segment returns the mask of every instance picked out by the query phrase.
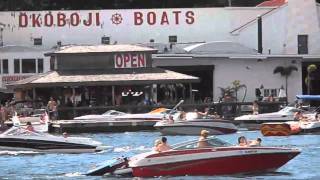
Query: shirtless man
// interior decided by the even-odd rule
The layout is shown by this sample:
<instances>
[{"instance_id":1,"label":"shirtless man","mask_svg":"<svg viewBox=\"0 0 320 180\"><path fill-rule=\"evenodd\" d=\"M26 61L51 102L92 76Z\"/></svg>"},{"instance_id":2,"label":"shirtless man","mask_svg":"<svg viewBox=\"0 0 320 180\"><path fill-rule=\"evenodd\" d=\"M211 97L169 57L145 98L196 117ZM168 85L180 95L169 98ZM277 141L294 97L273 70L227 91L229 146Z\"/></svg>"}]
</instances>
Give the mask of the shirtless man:
<instances>
[{"instance_id":1,"label":"shirtless man","mask_svg":"<svg viewBox=\"0 0 320 180\"><path fill-rule=\"evenodd\" d=\"M161 142L157 147L156 145L156 151L161 152L167 151L172 149L171 148L167 143L167 138L166 137L162 137Z\"/></svg>"}]
</instances>

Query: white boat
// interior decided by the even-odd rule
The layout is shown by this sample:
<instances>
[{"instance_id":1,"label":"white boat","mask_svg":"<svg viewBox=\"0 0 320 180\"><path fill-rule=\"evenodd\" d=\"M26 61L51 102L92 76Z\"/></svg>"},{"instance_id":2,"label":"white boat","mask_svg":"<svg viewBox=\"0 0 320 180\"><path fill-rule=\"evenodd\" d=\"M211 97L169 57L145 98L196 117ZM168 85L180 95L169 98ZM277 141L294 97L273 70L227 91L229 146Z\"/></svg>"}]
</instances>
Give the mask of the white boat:
<instances>
[{"instance_id":1,"label":"white boat","mask_svg":"<svg viewBox=\"0 0 320 180\"><path fill-rule=\"evenodd\" d=\"M215 135L228 134L237 132L237 128L230 120L215 119L208 117L200 118L194 117L193 113L187 113L186 116L187 117L185 120L177 119L172 122L168 120L163 120L156 123L154 127L160 131L163 135L199 135L199 134L201 130L208 130L210 135Z\"/></svg>"},{"instance_id":2,"label":"white boat","mask_svg":"<svg viewBox=\"0 0 320 180\"><path fill-rule=\"evenodd\" d=\"M114 110L109 110L104 113L102 114L96 114L86 115L73 118L76 120L110 120L116 118L114 117L125 115L126 113Z\"/></svg>"},{"instance_id":3,"label":"white boat","mask_svg":"<svg viewBox=\"0 0 320 180\"><path fill-rule=\"evenodd\" d=\"M240 121L244 123L253 123L274 122L280 122L293 121L294 119L294 113L298 111L303 111L303 110L288 106L284 108L277 112L270 113L266 113L255 115L245 115L237 117L233 120L238 121Z\"/></svg>"},{"instance_id":4,"label":"white boat","mask_svg":"<svg viewBox=\"0 0 320 180\"><path fill-rule=\"evenodd\" d=\"M38 152L61 153L78 153L95 152L103 150L104 148L101 143L93 140L89 138L77 137L65 136L67 137L59 136L55 136L45 133L28 131L26 128L20 127L13 126L13 127L9 129L0 135L0 150L11 151L34 151Z\"/></svg>"},{"instance_id":5,"label":"white boat","mask_svg":"<svg viewBox=\"0 0 320 180\"><path fill-rule=\"evenodd\" d=\"M88 172L87 175L130 175L136 177L149 177L172 176L207 176L233 174L265 172L274 171L281 167L300 153L298 149L275 147L244 147L234 146L215 137L209 137L207 140L209 146L202 148L198 148L198 140L195 140L173 145L171 150L163 152L155 152L155 151L139 154L130 158L119 159L114 161L109 161L102 165Z\"/></svg>"},{"instance_id":6,"label":"white boat","mask_svg":"<svg viewBox=\"0 0 320 180\"><path fill-rule=\"evenodd\" d=\"M306 133L319 134L320 132L320 121L316 120L312 120L314 121L303 121L299 122L300 130L301 128L301 133Z\"/></svg>"}]
</instances>

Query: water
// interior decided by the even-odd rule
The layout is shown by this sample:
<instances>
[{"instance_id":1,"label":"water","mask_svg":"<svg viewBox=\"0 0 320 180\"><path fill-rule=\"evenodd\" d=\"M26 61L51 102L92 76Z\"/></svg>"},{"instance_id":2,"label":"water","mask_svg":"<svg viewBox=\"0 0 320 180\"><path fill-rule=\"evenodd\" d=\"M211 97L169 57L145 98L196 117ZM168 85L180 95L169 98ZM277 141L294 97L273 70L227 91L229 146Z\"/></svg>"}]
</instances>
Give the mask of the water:
<instances>
[{"instance_id":1,"label":"water","mask_svg":"<svg viewBox=\"0 0 320 180\"><path fill-rule=\"evenodd\" d=\"M33 152L0 152L0 169L1 179L101 179L106 177L86 177L81 174L94 167L105 160L116 158L122 156L130 156L150 150L155 139L160 137L160 133L156 132L126 132L128 133L98 134L79 134L82 136L89 137L102 142L106 145L112 145L114 148L105 152L80 154L41 154ZM299 136L279 137L262 137L263 141L263 145L277 146L294 147L302 149L301 154L274 173L262 174L258 174L247 176L225 176L203 177L176 177L175 179L260 179L318 179L320 176L320 138L316 135L303 135ZM220 138L235 144L238 136L244 135L249 139L255 139L262 136L259 131L245 131L235 134L219 136ZM172 144L187 140L191 140L195 138L191 136L168 136L169 143Z\"/></svg>"}]
</instances>

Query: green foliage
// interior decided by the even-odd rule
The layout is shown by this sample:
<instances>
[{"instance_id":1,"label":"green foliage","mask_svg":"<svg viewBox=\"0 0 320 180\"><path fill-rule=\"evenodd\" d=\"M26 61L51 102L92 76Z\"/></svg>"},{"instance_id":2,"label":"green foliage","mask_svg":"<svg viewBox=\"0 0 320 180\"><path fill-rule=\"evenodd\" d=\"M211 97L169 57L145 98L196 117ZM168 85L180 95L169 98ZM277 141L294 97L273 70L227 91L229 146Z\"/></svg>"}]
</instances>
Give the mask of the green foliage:
<instances>
[{"instance_id":1,"label":"green foliage","mask_svg":"<svg viewBox=\"0 0 320 180\"><path fill-rule=\"evenodd\" d=\"M311 64L307 67L307 71L309 74L317 70L317 66L315 64Z\"/></svg>"}]
</instances>

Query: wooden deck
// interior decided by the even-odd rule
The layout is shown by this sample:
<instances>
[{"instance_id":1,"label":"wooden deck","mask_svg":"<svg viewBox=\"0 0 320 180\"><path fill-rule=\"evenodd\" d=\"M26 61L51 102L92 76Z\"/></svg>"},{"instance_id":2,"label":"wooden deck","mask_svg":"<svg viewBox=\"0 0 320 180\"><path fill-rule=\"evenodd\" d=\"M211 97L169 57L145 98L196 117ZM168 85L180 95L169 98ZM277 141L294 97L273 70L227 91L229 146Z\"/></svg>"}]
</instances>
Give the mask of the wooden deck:
<instances>
[{"instance_id":1,"label":"wooden deck","mask_svg":"<svg viewBox=\"0 0 320 180\"><path fill-rule=\"evenodd\" d=\"M97 121L91 120L57 120L59 121L54 121L50 123L50 125L49 132L54 133L61 133L65 132L70 133L77 133L98 132L127 132L134 131L151 130L155 130L154 126L156 122L156 121L122 121L101 120Z\"/></svg>"}]
</instances>

